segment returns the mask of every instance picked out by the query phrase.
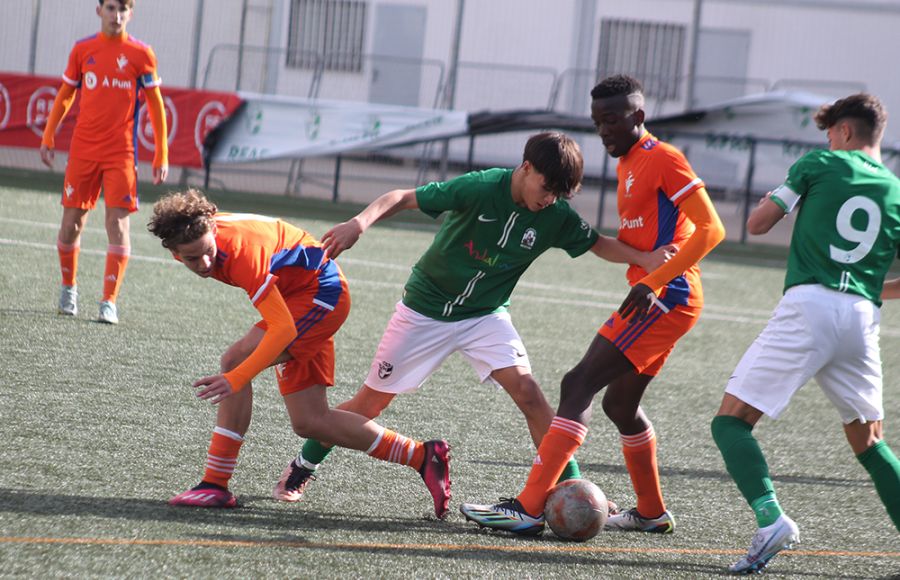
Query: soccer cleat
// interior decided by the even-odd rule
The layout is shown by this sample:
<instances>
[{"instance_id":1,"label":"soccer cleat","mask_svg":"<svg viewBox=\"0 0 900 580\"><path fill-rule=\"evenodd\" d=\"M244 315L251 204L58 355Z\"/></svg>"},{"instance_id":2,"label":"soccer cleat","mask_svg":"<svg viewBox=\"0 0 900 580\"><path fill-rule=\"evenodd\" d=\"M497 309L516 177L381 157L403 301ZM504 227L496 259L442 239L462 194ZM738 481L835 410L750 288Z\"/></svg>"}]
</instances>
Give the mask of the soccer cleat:
<instances>
[{"instance_id":1,"label":"soccer cleat","mask_svg":"<svg viewBox=\"0 0 900 580\"><path fill-rule=\"evenodd\" d=\"M646 518L640 515L636 508L625 511L616 513L610 513L604 528L605 530L630 531L641 531L651 533L673 533L675 528L675 519L669 511L664 511L663 514L656 518Z\"/></svg>"},{"instance_id":2,"label":"soccer cleat","mask_svg":"<svg viewBox=\"0 0 900 580\"><path fill-rule=\"evenodd\" d=\"M58 312L61 315L72 316L76 316L78 311L77 304L77 286L72 286L62 285L59 301Z\"/></svg>"},{"instance_id":3,"label":"soccer cleat","mask_svg":"<svg viewBox=\"0 0 900 580\"><path fill-rule=\"evenodd\" d=\"M117 314L117 309L115 303L108 301L101 301L100 303L98 321L102 323L111 324L118 324L119 320Z\"/></svg>"},{"instance_id":4,"label":"soccer cleat","mask_svg":"<svg viewBox=\"0 0 900 580\"><path fill-rule=\"evenodd\" d=\"M312 481L316 479L313 471L298 465L294 459L290 464L286 467L272 492L275 500L287 502L299 502L302 498L306 486Z\"/></svg>"},{"instance_id":5,"label":"soccer cleat","mask_svg":"<svg viewBox=\"0 0 900 580\"><path fill-rule=\"evenodd\" d=\"M777 553L784 549L790 549L795 543L799 543L799 529L796 523L783 513L774 524L758 529L752 540L747 554L728 569L733 573L753 573L760 572Z\"/></svg>"},{"instance_id":6,"label":"soccer cleat","mask_svg":"<svg viewBox=\"0 0 900 580\"><path fill-rule=\"evenodd\" d=\"M203 483L191 489L181 493L169 500L169 505L176 506L185 506L215 508L232 508L236 506L236 497L229 491L220 487L205 486Z\"/></svg>"},{"instance_id":7,"label":"soccer cleat","mask_svg":"<svg viewBox=\"0 0 900 580\"><path fill-rule=\"evenodd\" d=\"M521 535L536 536L543 532L545 525L545 519L543 515L533 516L527 513L518 499L500 498L500 503L492 505L484 505L464 503L460 506L460 510L467 520L472 521L482 527L512 532Z\"/></svg>"},{"instance_id":8,"label":"soccer cleat","mask_svg":"<svg viewBox=\"0 0 900 580\"><path fill-rule=\"evenodd\" d=\"M432 440L424 443L425 453L422 465L419 472L425 484L433 498L435 515L439 519L443 519L449 511L449 504L451 497L451 483L449 475L449 464L450 458L449 454L450 446L445 440Z\"/></svg>"}]
</instances>

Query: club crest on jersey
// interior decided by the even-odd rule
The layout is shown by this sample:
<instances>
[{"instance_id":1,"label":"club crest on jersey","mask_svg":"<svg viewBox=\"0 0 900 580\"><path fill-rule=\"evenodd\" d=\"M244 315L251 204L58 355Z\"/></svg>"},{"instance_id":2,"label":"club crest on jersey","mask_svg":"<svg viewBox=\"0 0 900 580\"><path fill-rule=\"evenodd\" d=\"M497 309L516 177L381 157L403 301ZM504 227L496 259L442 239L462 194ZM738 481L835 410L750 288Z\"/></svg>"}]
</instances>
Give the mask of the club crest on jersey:
<instances>
[{"instance_id":1,"label":"club crest on jersey","mask_svg":"<svg viewBox=\"0 0 900 580\"><path fill-rule=\"evenodd\" d=\"M90 71L85 74L84 79L84 83L86 88L91 90L95 88L97 84L97 77L95 73Z\"/></svg>"},{"instance_id":2,"label":"club crest on jersey","mask_svg":"<svg viewBox=\"0 0 900 580\"><path fill-rule=\"evenodd\" d=\"M631 197L630 190L633 185L635 180L631 171L629 171L625 181L625 187L626 191L625 193L625 197Z\"/></svg>"},{"instance_id":3,"label":"club crest on jersey","mask_svg":"<svg viewBox=\"0 0 900 580\"><path fill-rule=\"evenodd\" d=\"M68 182L65 184L64 191L65 195L67 198L71 197L74 191L74 187L69 183Z\"/></svg>"},{"instance_id":4,"label":"club crest on jersey","mask_svg":"<svg viewBox=\"0 0 900 580\"><path fill-rule=\"evenodd\" d=\"M286 368L286 363L280 363L276 365L275 364L274 368L276 376L280 379L284 377L284 373Z\"/></svg>"},{"instance_id":5,"label":"club crest on jersey","mask_svg":"<svg viewBox=\"0 0 900 580\"><path fill-rule=\"evenodd\" d=\"M393 370L393 365L386 361L379 361L378 375L380 379L386 379L392 374Z\"/></svg>"},{"instance_id":6,"label":"club crest on jersey","mask_svg":"<svg viewBox=\"0 0 900 580\"><path fill-rule=\"evenodd\" d=\"M128 63L128 59L127 58L124 54L120 54L116 61L119 70L123 70Z\"/></svg>"},{"instance_id":7,"label":"club crest on jersey","mask_svg":"<svg viewBox=\"0 0 900 580\"><path fill-rule=\"evenodd\" d=\"M528 228L524 233L520 244L521 248L532 250L536 241L537 234L535 228Z\"/></svg>"}]
</instances>

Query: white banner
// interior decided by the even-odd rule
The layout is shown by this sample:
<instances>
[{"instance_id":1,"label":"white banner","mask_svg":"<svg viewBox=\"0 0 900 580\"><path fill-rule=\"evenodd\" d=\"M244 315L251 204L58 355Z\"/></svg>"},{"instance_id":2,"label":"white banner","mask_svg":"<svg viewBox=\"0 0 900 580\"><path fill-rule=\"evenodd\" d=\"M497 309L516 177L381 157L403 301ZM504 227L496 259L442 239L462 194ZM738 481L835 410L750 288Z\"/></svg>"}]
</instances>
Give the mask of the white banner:
<instances>
[{"instance_id":1,"label":"white banner","mask_svg":"<svg viewBox=\"0 0 900 580\"><path fill-rule=\"evenodd\" d=\"M467 112L461 111L435 110L357 102L333 101L239 93L240 98L248 104L228 123L210 155L212 164L234 163L283 158L298 158L329 155L351 151L380 148L466 134L467 130Z\"/></svg>"}]
</instances>

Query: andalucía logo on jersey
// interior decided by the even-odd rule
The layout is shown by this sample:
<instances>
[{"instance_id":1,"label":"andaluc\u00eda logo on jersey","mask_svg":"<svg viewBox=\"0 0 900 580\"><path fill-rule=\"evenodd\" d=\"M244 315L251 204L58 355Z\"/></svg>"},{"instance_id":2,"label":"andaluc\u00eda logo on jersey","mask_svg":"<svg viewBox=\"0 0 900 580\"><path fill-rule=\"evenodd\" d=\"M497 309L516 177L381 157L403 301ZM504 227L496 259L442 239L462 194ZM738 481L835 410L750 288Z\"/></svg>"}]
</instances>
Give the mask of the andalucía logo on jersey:
<instances>
[{"instance_id":1,"label":"andaluc\u00eda logo on jersey","mask_svg":"<svg viewBox=\"0 0 900 580\"><path fill-rule=\"evenodd\" d=\"M379 378L384 379L388 378L392 373L393 369L393 365L386 361L380 361L379 364L378 374Z\"/></svg>"},{"instance_id":2,"label":"andaluc\u00eda logo on jersey","mask_svg":"<svg viewBox=\"0 0 900 580\"><path fill-rule=\"evenodd\" d=\"M529 250L533 249L536 239L537 234L535 228L528 228L524 233L520 245L521 247Z\"/></svg>"}]
</instances>

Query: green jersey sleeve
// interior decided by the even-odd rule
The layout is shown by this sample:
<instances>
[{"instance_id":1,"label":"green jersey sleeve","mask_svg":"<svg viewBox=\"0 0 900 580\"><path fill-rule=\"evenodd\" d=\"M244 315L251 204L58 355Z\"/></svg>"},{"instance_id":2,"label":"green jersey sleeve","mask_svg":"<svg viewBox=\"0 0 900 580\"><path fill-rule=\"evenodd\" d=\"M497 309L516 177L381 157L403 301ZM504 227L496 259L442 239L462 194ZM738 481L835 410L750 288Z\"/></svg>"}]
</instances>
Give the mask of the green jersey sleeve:
<instances>
[{"instance_id":1,"label":"green jersey sleeve","mask_svg":"<svg viewBox=\"0 0 900 580\"><path fill-rule=\"evenodd\" d=\"M486 171L468 173L444 182L432 182L416 188L417 203L420 210L431 217L436 218L445 211L459 211L471 205L482 193L486 186L493 187L495 184L485 179Z\"/></svg>"},{"instance_id":2,"label":"green jersey sleeve","mask_svg":"<svg viewBox=\"0 0 900 580\"><path fill-rule=\"evenodd\" d=\"M555 242L555 246L563 249L573 258L577 257L588 251L597 242L599 235L575 210L567 206L567 210L559 236Z\"/></svg>"}]
</instances>

